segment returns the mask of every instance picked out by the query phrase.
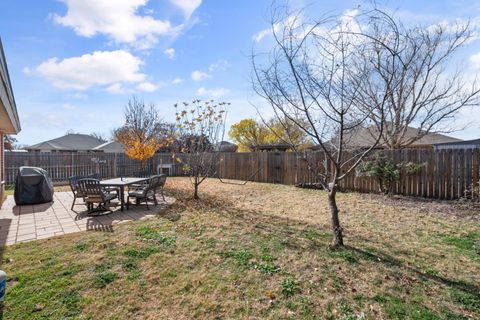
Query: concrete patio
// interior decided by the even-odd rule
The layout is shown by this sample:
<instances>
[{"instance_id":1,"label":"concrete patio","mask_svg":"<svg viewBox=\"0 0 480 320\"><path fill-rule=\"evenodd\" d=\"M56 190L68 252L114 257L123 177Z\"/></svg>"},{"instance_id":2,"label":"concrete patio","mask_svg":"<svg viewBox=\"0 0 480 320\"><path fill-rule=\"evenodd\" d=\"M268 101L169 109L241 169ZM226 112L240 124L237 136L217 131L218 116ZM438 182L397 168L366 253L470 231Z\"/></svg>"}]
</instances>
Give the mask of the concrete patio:
<instances>
[{"instance_id":1,"label":"concrete patio","mask_svg":"<svg viewBox=\"0 0 480 320\"><path fill-rule=\"evenodd\" d=\"M35 205L28 205L16 206L14 200L13 196L8 196L0 210L0 246L35 240L44 239L66 234L82 231L103 231L112 232L115 225L120 223L144 219L154 216L165 209L176 200L165 196L166 202L157 196L159 204L156 208L153 204L149 205L150 210L147 209L145 204L135 205L130 205L130 210L120 211L120 206L112 207L113 213L99 216L95 216L87 215L86 206L82 204L81 199L77 199L77 204L72 212L71 207L73 197L70 192L55 192L53 202Z\"/></svg>"}]
</instances>

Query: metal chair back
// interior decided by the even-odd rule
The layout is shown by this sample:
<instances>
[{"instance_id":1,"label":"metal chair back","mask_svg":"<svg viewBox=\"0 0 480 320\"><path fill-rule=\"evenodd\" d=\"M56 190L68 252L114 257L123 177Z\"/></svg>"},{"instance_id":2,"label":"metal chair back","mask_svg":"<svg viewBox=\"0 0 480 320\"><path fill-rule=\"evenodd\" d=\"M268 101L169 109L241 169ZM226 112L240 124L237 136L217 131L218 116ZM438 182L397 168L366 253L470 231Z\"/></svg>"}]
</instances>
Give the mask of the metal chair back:
<instances>
[{"instance_id":1,"label":"metal chair back","mask_svg":"<svg viewBox=\"0 0 480 320\"><path fill-rule=\"evenodd\" d=\"M102 187L99 180L90 178L86 178L84 179L80 179L78 182L79 189L86 199L87 202L103 202L105 198L105 195Z\"/></svg>"},{"instance_id":2,"label":"metal chair back","mask_svg":"<svg viewBox=\"0 0 480 320\"><path fill-rule=\"evenodd\" d=\"M159 188L163 188L166 182L167 176L166 174L161 174L157 176L158 178L157 183L157 187Z\"/></svg>"}]
</instances>

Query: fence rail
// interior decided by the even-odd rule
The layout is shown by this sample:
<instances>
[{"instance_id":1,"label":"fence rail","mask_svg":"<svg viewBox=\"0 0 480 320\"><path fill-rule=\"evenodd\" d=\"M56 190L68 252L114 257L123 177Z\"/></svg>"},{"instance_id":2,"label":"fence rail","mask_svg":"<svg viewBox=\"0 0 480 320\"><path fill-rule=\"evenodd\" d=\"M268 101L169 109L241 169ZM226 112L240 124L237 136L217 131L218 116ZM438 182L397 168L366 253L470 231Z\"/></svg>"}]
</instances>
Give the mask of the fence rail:
<instances>
[{"instance_id":1,"label":"fence rail","mask_svg":"<svg viewBox=\"0 0 480 320\"><path fill-rule=\"evenodd\" d=\"M428 149L385 150L384 153L396 163L411 162L424 165L420 171L414 174L408 174L402 173L400 181L396 183L393 189L394 193L398 194L439 199L457 199L472 194L472 189L478 190L480 175L480 150L442 150L436 151ZM99 173L104 178L138 175L141 171L156 172L159 167L173 175L183 175L182 165L176 161L171 154L157 154L147 162L146 166L142 169L139 162L128 158L124 154L102 153L12 153L6 152L5 157L5 179L7 184L13 184L19 166L32 166L41 167L47 170L51 176L53 181L59 183L67 181L69 176ZM292 153L276 152L258 152L256 153L221 153L219 166L217 172L221 178L285 184L312 183L317 181L317 177L308 170L306 161ZM341 183L341 188L363 192L378 192L378 185L375 179L367 177L359 177L354 173L350 173ZM326 173L331 169L331 164L323 158L322 152L309 155L321 166L325 166Z\"/></svg>"}]
</instances>

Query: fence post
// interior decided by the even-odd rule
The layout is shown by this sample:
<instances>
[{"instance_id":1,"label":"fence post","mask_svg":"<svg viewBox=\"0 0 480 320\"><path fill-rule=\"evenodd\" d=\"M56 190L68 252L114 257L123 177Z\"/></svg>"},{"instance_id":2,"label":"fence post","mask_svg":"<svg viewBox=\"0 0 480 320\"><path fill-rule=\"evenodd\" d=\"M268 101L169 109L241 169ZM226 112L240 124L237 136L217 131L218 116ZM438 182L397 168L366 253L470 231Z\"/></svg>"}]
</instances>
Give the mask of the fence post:
<instances>
[{"instance_id":1,"label":"fence post","mask_svg":"<svg viewBox=\"0 0 480 320\"><path fill-rule=\"evenodd\" d=\"M117 153L115 153L114 156L112 168L113 170L112 169L113 173L112 171L112 177L116 178L118 176L117 171Z\"/></svg>"}]
</instances>

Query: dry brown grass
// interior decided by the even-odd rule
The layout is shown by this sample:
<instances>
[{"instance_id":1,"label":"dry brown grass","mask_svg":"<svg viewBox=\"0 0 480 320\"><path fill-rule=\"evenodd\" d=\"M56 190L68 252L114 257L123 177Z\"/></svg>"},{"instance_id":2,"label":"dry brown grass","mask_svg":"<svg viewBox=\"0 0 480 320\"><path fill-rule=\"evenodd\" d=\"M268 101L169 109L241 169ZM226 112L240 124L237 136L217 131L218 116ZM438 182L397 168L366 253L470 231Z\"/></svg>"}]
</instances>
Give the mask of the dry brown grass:
<instances>
[{"instance_id":1,"label":"dry brown grass","mask_svg":"<svg viewBox=\"0 0 480 320\"><path fill-rule=\"evenodd\" d=\"M331 238L325 194L320 191L300 189L288 186L251 183L244 186L221 183L217 180L208 180L200 187L202 201L191 200L191 187L186 178L169 179L167 190L179 200L172 208L153 219L117 226L112 233L87 232L8 247L3 253L3 267L13 280L7 295L5 319L19 319L38 318L59 319L63 317L101 319L276 319L280 318L331 319L389 319L463 319L480 317L480 282L479 251L480 231L475 212L459 215L456 205L450 205L452 215L448 214L448 204L442 203L442 210L429 209L425 204L415 206L407 199L395 200L353 193L338 195L347 250L331 251L327 248Z\"/></svg>"}]
</instances>

